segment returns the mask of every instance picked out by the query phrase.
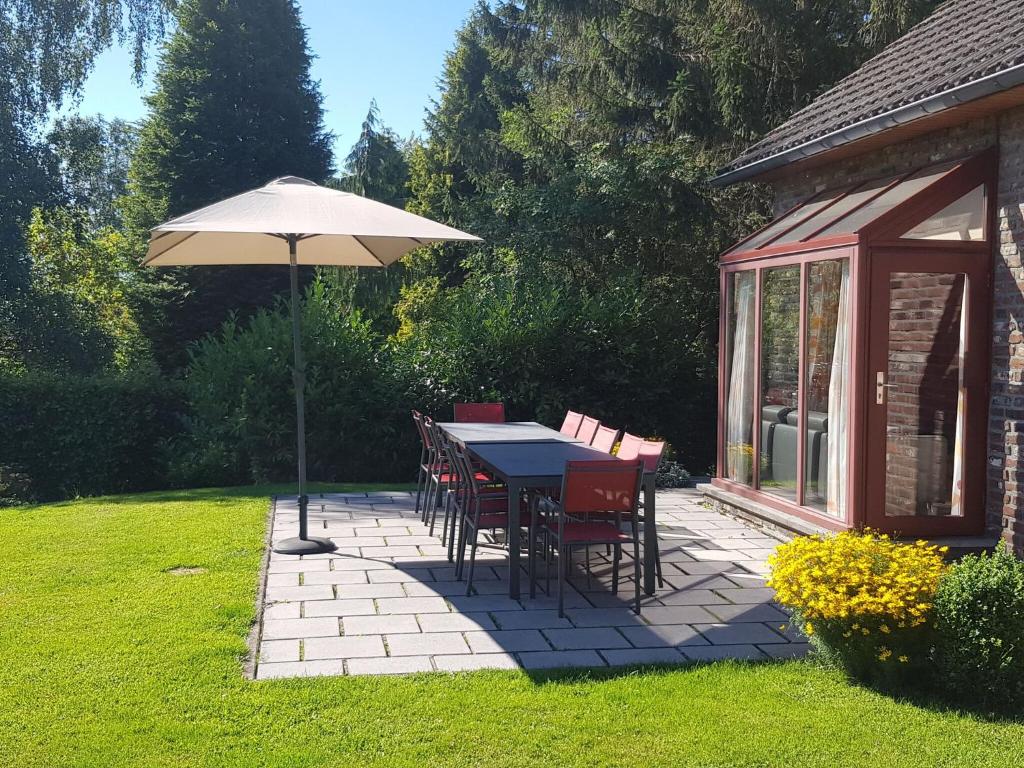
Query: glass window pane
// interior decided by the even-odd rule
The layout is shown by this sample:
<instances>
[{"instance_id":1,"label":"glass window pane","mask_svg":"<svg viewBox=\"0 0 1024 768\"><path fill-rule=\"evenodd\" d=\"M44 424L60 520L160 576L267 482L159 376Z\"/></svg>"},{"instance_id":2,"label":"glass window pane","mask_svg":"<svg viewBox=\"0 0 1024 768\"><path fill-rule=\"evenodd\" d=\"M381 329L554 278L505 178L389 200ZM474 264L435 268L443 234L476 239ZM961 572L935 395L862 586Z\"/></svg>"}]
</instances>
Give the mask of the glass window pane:
<instances>
[{"instance_id":1,"label":"glass window pane","mask_svg":"<svg viewBox=\"0 0 1024 768\"><path fill-rule=\"evenodd\" d=\"M778 242L796 242L802 240L810 235L863 203L888 185L892 183L896 177L883 178L867 182L848 194L834 205L823 210L782 237ZM845 232L851 231L845 228L840 231Z\"/></svg>"},{"instance_id":2,"label":"glass window pane","mask_svg":"<svg viewBox=\"0 0 1024 768\"><path fill-rule=\"evenodd\" d=\"M821 232L819 236L824 237L837 234L856 232L882 215L924 189L950 171L958 163L946 163L921 170L880 195L862 208L851 213Z\"/></svg>"},{"instance_id":3,"label":"glass window pane","mask_svg":"<svg viewBox=\"0 0 1024 768\"><path fill-rule=\"evenodd\" d=\"M912 516L961 516L960 496L964 423L963 355L966 317L964 304L967 284L966 275L954 273L894 273L890 275L888 319L889 343L887 369L877 383L884 387L886 430L885 516L889 517Z\"/></svg>"},{"instance_id":4,"label":"glass window pane","mask_svg":"<svg viewBox=\"0 0 1024 768\"><path fill-rule=\"evenodd\" d=\"M984 183L905 233L902 237L914 239L977 241L984 239L984 224L986 209L986 193Z\"/></svg>"},{"instance_id":5,"label":"glass window pane","mask_svg":"<svg viewBox=\"0 0 1024 768\"><path fill-rule=\"evenodd\" d=\"M755 376L754 365L754 342L756 329L755 308L756 272L751 270L733 273L728 277L726 352L727 369L725 475L729 479L748 485L753 484L753 408Z\"/></svg>"},{"instance_id":6,"label":"glass window pane","mask_svg":"<svg viewBox=\"0 0 1024 768\"><path fill-rule=\"evenodd\" d=\"M845 259L812 263L808 266L805 351L807 364L805 385L806 421L804 504L825 512L836 518L845 519L845 510L848 396L849 324L849 261Z\"/></svg>"},{"instance_id":7,"label":"glass window pane","mask_svg":"<svg viewBox=\"0 0 1024 768\"><path fill-rule=\"evenodd\" d=\"M761 385L762 389L761 414L761 489L795 501L799 434L798 390L799 373L800 266L766 269L763 273L761 340Z\"/></svg>"},{"instance_id":8,"label":"glass window pane","mask_svg":"<svg viewBox=\"0 0 1024 768\"><path fill-rule=\"evenodd\" d=\"M842 194L844 190L828 190L819 194L803 205L774 221L764 230L748 241L732 249L732 251L745 251L759 248L784 230L813 215L834 201Z\"/></svg>"}]
</instances>

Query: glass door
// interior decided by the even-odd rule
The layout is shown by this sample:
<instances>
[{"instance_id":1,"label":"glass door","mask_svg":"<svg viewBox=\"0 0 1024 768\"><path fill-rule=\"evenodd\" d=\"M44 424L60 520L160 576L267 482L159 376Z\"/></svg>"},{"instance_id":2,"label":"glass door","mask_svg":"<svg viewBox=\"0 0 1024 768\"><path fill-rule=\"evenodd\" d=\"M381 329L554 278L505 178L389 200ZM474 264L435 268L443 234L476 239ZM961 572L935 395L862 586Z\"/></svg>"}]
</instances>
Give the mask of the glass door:
<instances>
[{"instance_id":1,"label":"glass door","mask_svg":"<svg viewBox=\"0 0 1024 768\"><path fill-rule=\"evenodd\" d=\"M984 486L986 439L988 291L985 258L976 253L881 250L872 251L870 330L869 337L868 436L866 464L867 525L877 529L907 536L981 533L984 523Z\"/></svg>"}]
</instances>

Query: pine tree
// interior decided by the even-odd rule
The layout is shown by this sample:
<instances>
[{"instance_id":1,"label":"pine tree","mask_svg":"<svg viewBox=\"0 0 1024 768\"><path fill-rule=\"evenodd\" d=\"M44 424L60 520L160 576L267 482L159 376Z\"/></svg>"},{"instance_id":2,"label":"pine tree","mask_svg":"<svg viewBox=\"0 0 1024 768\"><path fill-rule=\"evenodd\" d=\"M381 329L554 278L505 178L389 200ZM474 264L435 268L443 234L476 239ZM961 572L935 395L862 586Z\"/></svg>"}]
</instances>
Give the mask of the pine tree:
<instances>
[{"instance_id":1,"label":"pine tree","mask_svg":"<svg viewBox=\"0 0 1024 768\"><path fill-rule=\"evenodd\" d=\"M155 92L147 99L150 109L131 168L131 196L127 220L141 231L159 222L263 184L278 176L295 175L322 183L331 171L331 137L322 127L321 95L309 72L311 57L294 0L187 0L178 7L178 27L163 52ZM276 295L287 291L288 272L280 267L188 267L179 273L180 294L168 312L172 349L156 349L164 364L181 364L184 345L214 330L233 312L245 316L259 307L272 304Z\"/></svg>"}]
</instances>

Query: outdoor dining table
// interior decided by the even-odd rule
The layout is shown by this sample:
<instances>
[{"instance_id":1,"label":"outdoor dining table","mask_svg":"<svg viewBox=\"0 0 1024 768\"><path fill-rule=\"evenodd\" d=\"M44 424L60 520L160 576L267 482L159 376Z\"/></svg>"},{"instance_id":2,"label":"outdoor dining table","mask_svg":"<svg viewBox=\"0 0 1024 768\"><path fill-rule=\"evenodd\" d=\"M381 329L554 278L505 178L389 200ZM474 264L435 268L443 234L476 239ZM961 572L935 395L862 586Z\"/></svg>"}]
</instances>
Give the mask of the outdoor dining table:
<instances>
[{"instance_id":1,"label":"outdoor dining table","mask_svg":"<svg viewBox=\"0 0 1024 768\"><path fill-rule=\"evenodd\" d=\"M448 437L462 447L482 443L495 443L516 442L520 443L549 442L580 443L576 438L564 435L560 432L535 422L502 422L496 423L444 422L437 424Z\"/></svg>"},{"instance_id":2,"label":"outdoor dining table","mask_svg":"<svg viewBox=\"0 0 1024 768\"><path fill-rule=\"evenodd\" d=\"M511 531L520 530L520 498L523 490L561 487L566 461L609 460L609 454L592 448L539 424L528 430L528 436L515 439L516 429L509 429L517 424L491 424L441 423L440 427L454 440L460 443L472 457L507 486L509 501L509 527ZM644 473L644 508L643 587L646 594L654 594L657 544L654 473ZM520 593L519 547L509 546L509 597L517 600ZM501 433L506 439L495 439Z\"/></svg>"}]
</instances>

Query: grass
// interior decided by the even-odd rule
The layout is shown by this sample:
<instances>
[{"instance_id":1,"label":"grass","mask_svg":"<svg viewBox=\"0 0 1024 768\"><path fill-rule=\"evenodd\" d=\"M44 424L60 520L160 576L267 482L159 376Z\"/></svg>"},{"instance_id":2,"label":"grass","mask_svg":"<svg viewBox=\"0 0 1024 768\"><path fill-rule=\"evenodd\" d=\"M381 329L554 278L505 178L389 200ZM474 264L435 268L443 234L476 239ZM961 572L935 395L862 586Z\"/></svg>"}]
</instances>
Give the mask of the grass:
<instances>
[{"instance_id":1,"label":"grass","mask_svg":"<svg viewBox=\"0 0 1024 768\"><path fill-rule=\"evenodd\" d=\"M728 663L670 671L659 670L532 677L519 672L254 682L243 680L241 659L254 608L269 488L158 493L104 498L0 511L0 766L33 766L619 766L887 766L1024 766L1024 725L924 709L851 686L832 673L801 662L755 665ZM179 566L200 566L205 572L179 577L168 572Z\"/></svg>"}]
</instances>

